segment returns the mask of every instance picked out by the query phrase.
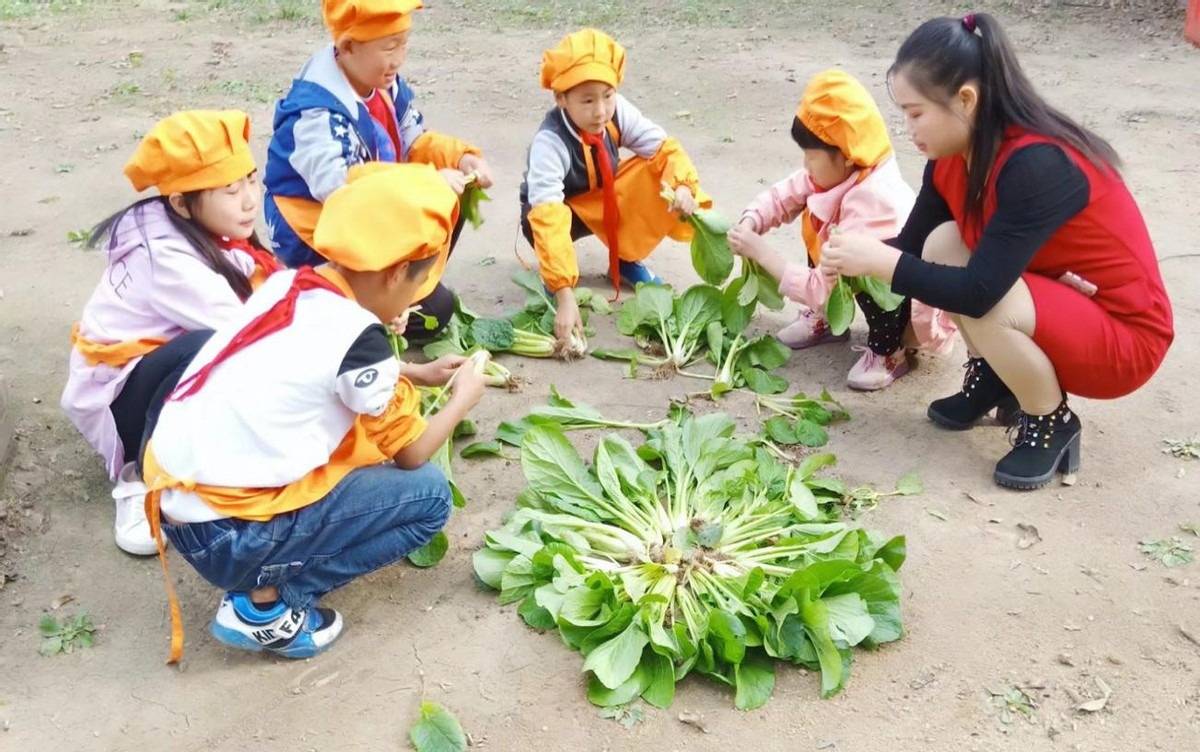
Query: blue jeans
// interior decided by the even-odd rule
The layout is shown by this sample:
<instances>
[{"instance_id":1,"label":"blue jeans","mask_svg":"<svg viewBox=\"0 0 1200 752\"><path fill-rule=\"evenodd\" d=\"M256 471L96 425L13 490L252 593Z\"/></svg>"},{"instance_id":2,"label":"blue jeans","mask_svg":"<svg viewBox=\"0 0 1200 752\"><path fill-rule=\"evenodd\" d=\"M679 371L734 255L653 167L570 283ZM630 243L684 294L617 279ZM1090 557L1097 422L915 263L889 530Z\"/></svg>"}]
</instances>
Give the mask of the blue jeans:
<instances>
[{"instance_id":1,"label":"blue jeans","mask_svg":"<svg viewBox=\"0 0 1200 752\"><path fill-rule=\"evenodd\" d=\"M163 522L163 531L176 549L208 582L225 591L243 592L275 585L283 601L292 608L304 610L325 594L359 577L395 562L426 543L445 525L451 509L451 492L442 471L428 463L410 472L389 464L360 468L350 473L323 499L306 507L260 522L231 519L175 525Z\"/></svg>"}]
</instances>

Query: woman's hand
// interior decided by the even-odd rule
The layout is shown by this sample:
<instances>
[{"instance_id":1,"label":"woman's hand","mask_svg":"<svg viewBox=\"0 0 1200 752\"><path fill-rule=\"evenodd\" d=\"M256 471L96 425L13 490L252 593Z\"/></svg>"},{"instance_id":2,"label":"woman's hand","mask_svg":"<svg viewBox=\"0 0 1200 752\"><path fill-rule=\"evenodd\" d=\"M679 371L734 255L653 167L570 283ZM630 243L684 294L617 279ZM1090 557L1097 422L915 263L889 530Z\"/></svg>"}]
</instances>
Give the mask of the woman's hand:
<instances>
[{"instance_id":1,"label":"woman's hand","mask_svg":"<svg viewBox=\"0 0 1200 752\"><path fill-rule=\"evenodd\" d=\"M871 276L890 284L900 252L876 239L861 233L838 233L832 235L822 249L821 262L821 269L828 277L840 274L844 276Z\"/></svg>"}]
</instances>

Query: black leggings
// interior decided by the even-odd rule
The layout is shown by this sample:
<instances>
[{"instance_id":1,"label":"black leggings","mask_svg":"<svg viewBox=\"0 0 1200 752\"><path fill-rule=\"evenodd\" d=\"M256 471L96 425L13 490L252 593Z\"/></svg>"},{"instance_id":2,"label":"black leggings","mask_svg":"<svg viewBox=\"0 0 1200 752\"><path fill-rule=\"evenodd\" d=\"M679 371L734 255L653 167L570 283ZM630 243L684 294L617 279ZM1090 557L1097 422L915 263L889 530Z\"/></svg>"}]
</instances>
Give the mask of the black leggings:
<instances>
[{"instance_id":1,"label":"black leggings","mask_svg":"<svg viewBox=\"0 0 1200 752\"><path fill-rule=\"evenodd\" d=\"M911 298L905 298L902 304L894 310L889 312L882 310L871 297L865 294L858 294L856 299L868 324L868 346L876 355L887 356L901 348L904 333L911 319Z\"/></svg>"},{"instance_id":2,"label":"black leggings","mask_svg":"<svg viewBox=\"0 0 1200 752\"><path fill-rule=\"evenodd\" d=\"M179 336L142 358L134 368L119 394L110 407L123 448L126 462L139 461L144 436L147 429L147 414L156 404L159 409L166 396L173 388L196 354L212 334L212 330L199 330Z\"/></svg>"}]
</instances>

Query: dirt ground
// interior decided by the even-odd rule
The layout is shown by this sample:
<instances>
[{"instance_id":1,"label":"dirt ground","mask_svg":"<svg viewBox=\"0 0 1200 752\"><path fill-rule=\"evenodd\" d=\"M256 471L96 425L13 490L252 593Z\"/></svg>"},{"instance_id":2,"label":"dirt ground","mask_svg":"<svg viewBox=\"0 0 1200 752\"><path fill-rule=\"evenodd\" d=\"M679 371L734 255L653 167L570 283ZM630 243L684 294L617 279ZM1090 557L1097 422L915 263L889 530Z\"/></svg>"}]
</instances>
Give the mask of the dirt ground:
<instances>
[{"instance_id":1,"label":"dirt ground","mask_svg":"<svg viewBox=\"0 0 1200 752\"><path fill-rule=\"evenodd\" d=\"M627 730L586 702L580 659L551 635L536 634L472 582L470 554L523 488L519 467L497 460L460 463L457 473L471 503L450 522L453 552L432 572L394 566L328 597L349 624L340 645L318 660L296 663L239 654L218 646L205 631L219 595L173 557L189 640L182 671L165 667L167 613L158 564L125 556L112 545L109 488L100 463L56 407L66 372L67 333L103 268L103 258L66 240L133 197L119 170L138 138L159 117L182 107L240 107L252 113L259 157L265 156L273 100L324 36L305 2L91 2L0 0L0 135L7 164L0 173L0 365L16 420L14 451L0 487L0 750L239 750L261 745L298 750L402 750L422 697L450 707L482 750L553 750L1200 750L1200 646L1182 633L1200 636L1200 564L1169 569L1139 553L1138 541L1186 535L1177 526L1200 521L1200 466L1161 454L1161 441L1199 434L1200 258L1162 261L1177 318L1177 343L1157 377L1142 391L1118 402L1076 403L1086 425L1084 467L1077 485L1017 496L992 486L991 466L1006 448L1003 430L941 433L924 419L925 404L959 385L961 357L923 360L919 371L880 395L849 394L843 378L857 354L839 345L795 356L784 372L798 389L832 388L855 416L831 442L847 480L884 485L913 469L926 481L924 496L887 502L866 519L871 528L908 535L904 641L859 657L845 693L822 702L814 675L782 667L773 701L751 714L734 711L730 694L702 679L685 681L670 712L645 708L645 719ZM883 74L902 36L925 17L965 10L952 2L846 5L810 2L426 2L406 68L430 125L482 144L500 176L482 231L465 235L449 279L479 310L515 309L516 194L528 142L549 100L535 83L540 51L576 23L590 20L615 30L631 52L626 94L688 146L710 191L730 214L799 161L786 129L805 79L826 66L850 68L886 103ZM1200 231L1200 51L1182 42L1179 3L986 4L1006 21L1032 77L1053 101L1114 141L1162 258L1195 253ZM551 383L615 416L657 416L689 383L624 381L619 366L594 362L565 365L517 361L509 364L532 383L521 395L489 394L478 415L482 432L544 400ZM102 627L94 648L49 658L38 656L37 622L67 595L56 615L87 611ZM669 244L656 255L656 269L681 286L695 281L684 247ZM887 104L903 171L915 184L923 166ZM1028 718L992 698L1014 687L1032 699ZM1101 681L1112 695L1099 713L1076 710L1099 691ZM583 257L598 287L604 259L593 244ZM683 711L702 714L708 734L678 721ZM1041 540L1024 548L1018 524L1036 526ZM617 342L611 324L601 320L597 344ZM751 407L735 400L730 408L749 422ZM764 329L784 323L784 316L764 316Z\"/></svg>"}]
</instances>

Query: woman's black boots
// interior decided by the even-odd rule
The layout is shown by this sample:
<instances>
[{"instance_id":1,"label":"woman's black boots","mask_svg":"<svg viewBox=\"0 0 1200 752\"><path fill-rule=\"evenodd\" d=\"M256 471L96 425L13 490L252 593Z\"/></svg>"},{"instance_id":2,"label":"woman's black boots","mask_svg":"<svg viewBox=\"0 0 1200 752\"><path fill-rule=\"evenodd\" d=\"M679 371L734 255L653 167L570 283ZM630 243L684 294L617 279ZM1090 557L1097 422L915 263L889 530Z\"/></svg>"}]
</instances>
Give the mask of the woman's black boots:
<instances>
[{"instance_id":1,"label":"woman's black boots","mask_svg":"<svg viewBox=\"0 0 1200 752\"><path fill-rule=\"evenodd\" d=\"M1017 422L1010 430L1010 438L1014 448L997 464L994 475L996 484L1018 490L1034 490L1047 485L1057 473L1070 474L1077 472L1080 465L1081 439L1081 421L1068 407L1065 397L1058 408L1048 415L1032 415L1022 412L1017 413Z\"/></svg>"},{"instance_id":2,"label":"woman's black boots","mask_svg":"<svg viewBox=\"0 0 1200 752\"><path fill-rule=\"evenodd\" d=\"M965 365L966 371L962 389L958 394L931 402L927 412L928 417L938 425L951 430L967 430L993 410L997 412L997 420L1004 425L1010 425L1018 410L1018 403L1013 394L983 358L971 357Z\"/></svg>"}]
</instances>

